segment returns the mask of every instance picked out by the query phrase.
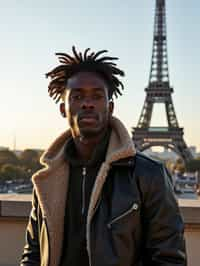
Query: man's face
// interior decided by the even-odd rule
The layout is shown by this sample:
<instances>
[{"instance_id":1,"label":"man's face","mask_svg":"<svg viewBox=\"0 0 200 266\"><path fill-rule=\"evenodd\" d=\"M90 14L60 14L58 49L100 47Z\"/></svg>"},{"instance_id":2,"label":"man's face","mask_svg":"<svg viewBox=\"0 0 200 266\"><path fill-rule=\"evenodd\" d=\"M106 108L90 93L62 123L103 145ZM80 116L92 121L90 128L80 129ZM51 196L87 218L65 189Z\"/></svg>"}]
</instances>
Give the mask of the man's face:
<instances>
[{"instance_id":1,"label":"man's face","mask_svg":"<svg viewBox=\"0 0 200 266\"><path fill-rule=\"evenodd\" d=\"M90 72L79 72L71 77L68 81L65 102L65 112L68 119L69 124L72 131L73 137L83 137L87 138L94 137L101 135L108 126L110 118L112 114L113 108L113 103L109 102L108 93L108 88L106 83L98 74Z\"/></svg>"}]
</instances>

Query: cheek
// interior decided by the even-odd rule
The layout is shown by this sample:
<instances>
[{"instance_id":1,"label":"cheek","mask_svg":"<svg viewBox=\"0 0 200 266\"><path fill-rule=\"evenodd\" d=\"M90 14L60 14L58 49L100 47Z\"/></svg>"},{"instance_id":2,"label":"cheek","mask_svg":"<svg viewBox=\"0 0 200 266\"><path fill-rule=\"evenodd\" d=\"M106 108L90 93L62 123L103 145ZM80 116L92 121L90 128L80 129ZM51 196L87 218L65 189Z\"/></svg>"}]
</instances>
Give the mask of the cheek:
<instances>
[{"instance_id":1,"label":"cheek","mask_svg":"<svg viewBox=\"0 0 200 266\"><path fill-rule=\"evenodd\" d=\"M65 110L68 117L68 118L72 118L76 113L76 106L72 104L69 102L68 103L66 106Z\"/></svg>"},{"instance_id":2,"label":"cheek","mask_svg":"<svg viewBox=\"0 0 200 266\"><path fill-rule=\"evenodd\" d=\"M100 116L102 120L102 122L106 123L110 118L111 114L109 109L108 106L104 106L104 107L100 113Z\"/></svg>"}]
</instances>

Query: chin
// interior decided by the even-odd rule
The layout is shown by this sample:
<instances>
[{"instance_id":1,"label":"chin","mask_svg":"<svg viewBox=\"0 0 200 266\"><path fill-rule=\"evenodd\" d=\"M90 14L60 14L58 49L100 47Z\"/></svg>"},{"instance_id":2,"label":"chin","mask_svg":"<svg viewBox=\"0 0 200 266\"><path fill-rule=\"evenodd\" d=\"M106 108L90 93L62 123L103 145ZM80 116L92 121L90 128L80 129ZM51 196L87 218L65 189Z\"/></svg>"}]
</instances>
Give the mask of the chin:
<instances>
[{"instance_id":1,"label":"chin","mask_svg":"<svg viewBox=\"0 0 200 266\"><path fill-rule=\"evenodd\" d=\"M89 128L91 129L80 129L80 135L84 137L85 138L90 138L95 137L101 135L101 134L103 131L103 129L98 129L100 128L96 129L98 128L93 129Z\"/></svg>"}]
</instances>

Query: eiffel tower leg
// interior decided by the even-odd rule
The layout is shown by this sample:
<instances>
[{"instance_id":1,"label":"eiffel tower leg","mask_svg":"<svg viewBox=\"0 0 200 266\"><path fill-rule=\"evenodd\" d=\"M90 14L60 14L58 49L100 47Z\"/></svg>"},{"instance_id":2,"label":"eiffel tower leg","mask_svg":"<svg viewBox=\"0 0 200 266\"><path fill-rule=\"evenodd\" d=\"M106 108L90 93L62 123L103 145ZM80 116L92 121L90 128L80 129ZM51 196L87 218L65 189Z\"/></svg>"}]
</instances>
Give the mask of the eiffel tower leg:
<instances>
[{"instance_id":1,"label":"eiffel tower leg","mask_svg":"<svg viewBox=\"0 0 200 266\"><path fill-rule=\"evenodd\" d=\"M171 97L170 95L168 102L167 100L165 103L166 111L168 123L168 126L171 127L177 128L179 127L178 122L177 120L175 111Z\"/></svg>"},{"instance_id":2,"label":"eiffel tower leg","mask_svg":"<svg viewBox=\"0 0 200 266\"><path fill-rule=\"evenodd\" d=\"M139 120L137 127L142 128L148 128L150 125L152 114L153 107L153 103L147 100L148 97L146 97L142 110Z\"/></svg>"},{"instance_id":3,"label":"eiffel tower leg","mask_svg":"<svg viewBox=\"0 0 200 266\"><path fill-rule=\"evenodd\" d=\"M193 159L193 157L189 149L188 149L186 144L184 140L182 139L180 140L175 140L173 143L177 152L184 161L185 163Z\"/></svg>"}]
</instances>

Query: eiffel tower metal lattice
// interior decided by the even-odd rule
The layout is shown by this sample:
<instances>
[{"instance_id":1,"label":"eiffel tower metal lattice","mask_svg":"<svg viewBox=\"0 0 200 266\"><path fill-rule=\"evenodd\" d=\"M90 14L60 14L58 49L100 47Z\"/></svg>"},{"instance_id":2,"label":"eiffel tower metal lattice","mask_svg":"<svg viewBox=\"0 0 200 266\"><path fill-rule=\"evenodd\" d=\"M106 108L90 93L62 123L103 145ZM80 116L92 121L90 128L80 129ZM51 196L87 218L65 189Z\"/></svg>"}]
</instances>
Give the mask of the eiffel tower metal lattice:
<instances>
[{"instance_id":1,"label":"eiffel tower metal lattice","mask_svg":"<svg viewBox=\"0 0 200 266\"><path fill-rule=\"evenodd\" d=\"M132 137L138 150L142 151L153 146L162 146L168 149L169 148L176 152L185 162L191 160L193 157L183 138L183 128L180 128L178 122L172 100L173 89L170 85L169 78L168 62L167 47L166 15L165 0L156 0L154 27L153 47L149 80L148 86L145 90L146 92L146 96L137 127L133 128ZM153 107L155 103L162 103L165 105L168 127L150 127L152 115Z\"/></svg>"}]
</instances>

